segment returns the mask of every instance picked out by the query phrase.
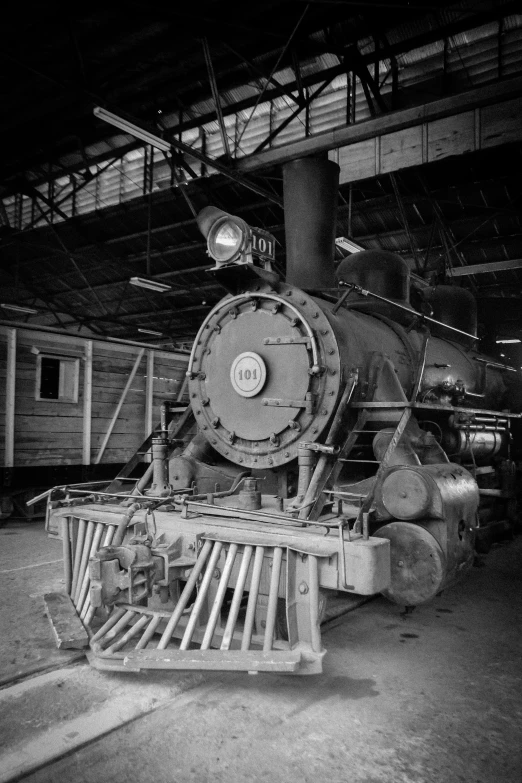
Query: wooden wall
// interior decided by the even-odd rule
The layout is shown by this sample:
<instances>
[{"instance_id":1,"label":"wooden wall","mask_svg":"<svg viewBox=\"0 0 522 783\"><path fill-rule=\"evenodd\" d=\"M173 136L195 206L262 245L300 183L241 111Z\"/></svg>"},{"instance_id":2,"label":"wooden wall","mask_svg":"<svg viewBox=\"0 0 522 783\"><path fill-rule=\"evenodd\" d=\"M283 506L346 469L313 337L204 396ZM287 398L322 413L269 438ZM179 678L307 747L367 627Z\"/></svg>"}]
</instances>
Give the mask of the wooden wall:
<instances>
[{"instance_id":1,"label":"wooden wall","mask_svg":"<svg viewBox=\"0 0 522 783\"><path fill-rule=\"evenodd\" d=\"M16 366L14 412L14 466L91 464L95 462L139 354L143 354L103 453L102 463L125 463L149 433L147 418L151 419L154 427L159 421L162 400L176 401L184 378L188 356L132 345L92 340L92 397L90 421L85 408L86 370L89 341L84 338L17 328L16 333ZM36 399L37 351L64 358L80 356L78 402ZM9 428L7 368L9 328L0 325L0 451L4 466L9 466L9 445L6 441L6 423ZM152 384L147 384L147 369L153 367ZM147 417L147 391L152 415ZM87 444L90 432L90 450Z\"/></svg>"},{"instance_id":2,"label":"wooden wall","mask_svg":"<svg viewBox=\"0 0 522 783\"><path fill-rule=\"evenodd\" d=\"M448 157L522 140L522 98L516 98L490 106L484 106L450 116L425 122L389 133L378 134L374 137L344 146L329 152L329 157L340 165L340 184L351 182Z\"/></svg>"}]
</instances>

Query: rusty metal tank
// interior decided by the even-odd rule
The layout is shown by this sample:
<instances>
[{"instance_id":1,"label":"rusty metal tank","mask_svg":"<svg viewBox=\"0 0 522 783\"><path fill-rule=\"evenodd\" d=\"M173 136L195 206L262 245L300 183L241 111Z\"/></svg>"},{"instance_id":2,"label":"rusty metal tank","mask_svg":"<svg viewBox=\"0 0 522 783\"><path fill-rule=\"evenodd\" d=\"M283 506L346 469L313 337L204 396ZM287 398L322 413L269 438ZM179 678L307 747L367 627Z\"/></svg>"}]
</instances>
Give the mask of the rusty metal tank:
<instances>
[{"instance_id":1,"label":"rusty metal tank","mask_svg":"<svg viewBox=\"0 0 522 783\"><path fill-rule=\"evenodd\" d=\"M441 590L453 583L463 572L471 567L474 554L474 538L479 500L478 486L472 475L460 465L446 464L394 466L383 476L376 490L376 514L384 523L373 535L391 540L391 584L383 594L393 602L404 605L414 606L431 599Z\"/></svg>"}]
</instances>

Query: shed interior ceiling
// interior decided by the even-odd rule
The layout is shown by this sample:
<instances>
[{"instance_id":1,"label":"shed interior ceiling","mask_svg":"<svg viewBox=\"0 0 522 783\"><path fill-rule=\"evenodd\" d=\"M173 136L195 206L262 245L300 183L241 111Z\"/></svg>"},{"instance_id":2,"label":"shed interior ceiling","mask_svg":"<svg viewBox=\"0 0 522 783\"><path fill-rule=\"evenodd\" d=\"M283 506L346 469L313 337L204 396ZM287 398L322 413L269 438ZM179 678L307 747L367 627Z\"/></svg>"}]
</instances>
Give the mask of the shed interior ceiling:
<instances>
[{"instance_id":1,"label":"shed interior ceiling","mask_svg":"<svg viewBox=\"0 0 522 783\"><path fill-rule=\"evenodd\" d=\"M522 76L522 20L517 3L499 0L475 2L352 2L277 0L243 4L195 0L188 5L154 6L131 2L125 13L96 2L83 9L28 4L4 21L3 67L0 78L5 119L0 130L0 229L2 301L37 309L25 322L143 341L143 328L159 332L158 345L189 344L203 317L225 292L206 271L210 264L193 215L211 203L275 234L279 270L285 267L280 154L284 148L413 107L494 85L517 85ZM397 164L396 170L341 182L337 236L348 236L363 247L392 250L408 260L413 271L429 280L451 279L477 295L484 345L502 337L522 338L520 303L522 280L521 182L522 142L515 129L499 143L476 144L480 129L475 128L475 145L457 147L449 157ZM98 104L170 141L191 146L194 156L175 148L167 155L97 119L92 110ZM131 276L152 277L172 286L161 294L128 284ZM248 156L261 163L244 175L254 189L245 187L236 173ZM21 314L2 309L0 319L20 322Z\"/></svg>"}]
</instances>

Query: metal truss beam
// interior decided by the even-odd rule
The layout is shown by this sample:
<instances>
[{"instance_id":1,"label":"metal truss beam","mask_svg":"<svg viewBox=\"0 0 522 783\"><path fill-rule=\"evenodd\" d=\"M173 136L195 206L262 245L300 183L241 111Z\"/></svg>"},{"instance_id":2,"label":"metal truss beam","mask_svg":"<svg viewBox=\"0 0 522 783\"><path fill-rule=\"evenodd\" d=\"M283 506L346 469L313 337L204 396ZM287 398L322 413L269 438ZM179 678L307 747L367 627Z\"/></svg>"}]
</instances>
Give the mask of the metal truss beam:
<instances>
[{"instance_id":1,"label":"metal truss beam","mask_svg":"<svg viewBox=\"0 0 522 783\"><path fill-rule=\"evenodd\" d=\"M308 4L304 9L292 30L284 46L270 72L270 76L274 75L290 47L295 36L308 10ZM253 107L247 119L237 140L236 145L238 148L241 140L249 124L252 119L257 107L264 97L268 85L268 81L257 97Z\"/></svg>"},{"instance_id":2,"label":"metal truss beam","mask_svg":"<svg viewBox=\"0 0 522 783\"><path fill-rule=\"evenodd\" d=\"M395 174L393 172L389 175L391 181L404 230L406 232L410 246L411 252L414 259L416 270L418 274L422 271L415 243L409 223L408 217L405 208L400 192Z\"/></svg>"},{"instance_id":3,"label":"metal truss beam","mask_svg":"<svg viewBox=\"0 0 522 783\"><path fill-rule=\"evenodd\" d=\"M214 103L224 150L227 158L231 158L229 141L222 111L221 103L214 69L207 38L203 36L202 41L204 56L206 65Z\"/></svg>"},{"instance_id":4,"label":"metal truss beam","mask_svg":"<svg viewBox=\"0 0 522 783\"><path fill-rule=\"evenodd\" d=\"M71 218L61 211L60 207L71 198L74 199L79 192L95 180L108 169L120 160L119 156L113 158L98 169L96 173L90 176L84 176L83 181L74 186L71 191L66 194L63 198L53 201L52 199L48 200L48 208L47 212L42 213L38 218L34 218L29 224L23 227L22 231L29 231L43 218L45 219L54 212L56 212L67 219ZM31 193L33 198L43 196L36 189L32 189ZM26 180L24 187L28 184Z\"/></svg>"},{"instance_id":5,"label":"metal truss beam","mask_svg":"<svg viewBox=\"0 0 522 783\"><path fill-rule=\"evenodd\" d=\"M82 297L85 290L89 291L95 299L95 303L87 300L86 305L91 306L96 303L103 313L107 314L107 309L100 299L82 270L77 263L75 256L78 253L69 251L62 239L55 225L51 223L47 215L45 219L48 224L50 230L55 237L61 248L59 252L67 257L78 275L84 280L87 285L86 289L74 289L64 281L62 282L69 288L70 292L78 293ZM37 203L39 199L48 206L50 206L50 201L29 183L24 182L24 191L34 197ZM126 260L121 258L117 258L112 254L111 260L115 264L117 263L119 267L128 266ZM100 242L93 246L107 254L107 251ZM142 294L148 299L150 304L154 301L145 289ZM131 274L135 273L135 269L130 269ZM85 232L79 231L85 237ZM59 215L62 210L58 210Z\"/></svg>"},{"instance_id":6,"label":"metal truss beam","mask_svg":"<svg viewBox=\"0 0 522 783\"><path fill-rule=\"evenodd\" d=\"M88 289L93 295L98 305L103 312L107 313L107 310L97 295L93 290L91 285L84 273L78 265L74 257L70 252L52 223L49 216L49 212L44 214L42 209L42 215L48 224L62 250L67 256L77 272L86 284ZM26 192L30 193L36 201L39 208L39 199L43 201L46 205L50 207L50 211L52 211L51 201L42 194L27 183L25 183L26 187ZM63 217L64 213L54 205L54 209Z\"/></svg>"},{"instance_id":7,"label":"metal truss beam","mask_svg":"<svg viewBox=\"0 0 522 783\"><path fill-rule=\"evenodd\" d=\"M356 45L347 48L343 59L347 70L352 70L359 78L363 87L368 107L372 116L376 115L374 100L381 112L386 112L388 108L381 95L377 77L372 77L367 64L362 57L360 52Z\"/></svg>"},{"instance_id":8,"label":"metal truss beam","mask_svg":"<svg viewBox=\"0 0 522 783\"><path fill-rule=\"evenodd\" d=\"M385 46L381 51L383 56L391 59L409 51L503 18L518 12L520 7L520 1L512 0L499 5L492 3L482 11L466 13L462 13L461 17L396 43ZM216 120L216 112L211 112L181 123L176 127L169 129L172 133L179 134L185 131ZM334 76L345 72L344 64L340 64L332 69L303 77L304 86L311 86L329 76ZM224 116L246 109L254 105L256 98L251 97L222 109ZM265 92L265 100L271 100L298 88L297 82ZM232 78L221 84L222 90L229 90L243 83L240 78L241 74L234 74ZM189 96L190 103L196 103L209 97L201 90ZM86 165L82 160L65 167L66 173L74 173ZM109 152L105 152L90 161L93 165L114 156L114 149ZM315 41L315 54L318 56L332 50L330 46L319 45ZM375 51L360 54L364 63L374 63ZM129 151L136 148L137 144L126 144L119 149L120 157ZM170 99L178 85L173 86L170 81L168 87ZM4 189L4 196L10 195L15 191L10 187ZM94 96L87 91L86 96L91 100L99 100L99 96ZM34 182L38 185L47 181L48 177L43 177ZM57 80L43 75L54 85L58 84ZM28 163L28 168L37 165L37 160ZM312 42L307 39L306 43L309 47ZM254 55L258 59L266 55ZM161 97L163 104L168 99ZM384 44L382 32L380 36ZM299 43L302 48L302 38ZM60 87L67 86L60 83Z\"/></svg>"},{"instance_id":9,"label":"metal truss beam","mask_svg":"<svg viewBox=\"0 0 522 783\"><path fill-rule=\"evenodd\" d=\"M195 241L151 251L150 259L163 259L167 264L167 259L186 253L203 252L206 243ZM353 202L352 207L353 217L362 211L366 214L394 207L395 198L394 193L359 202ZM159 280L170 282L181 276L204 273L212 267L204 261L200 264L158 273L155 277ZM447 190L440 194L436 191L428 195L423 187L423 192L401 195L404 207L434 201L441 204L441 197L448 195ZM478 215L485 215L486 220L493 219L509 211L509 203L502 209L484 206L478 206ZM158 234L193 225L193 220L183 220L155 228L152 233ZM123 285L128 281L128 277L119 277L113 280L91 286L97 291ZM108 244L126 242L144 237L146 230L105 241ZM130 270L130 265L137 264L146 259L146 252L144 251L124 258L126 265ZM97 245L86 245L75 249L75 256L78 258L97 249ZM467 217L451 221L451 227L456 230L464 229L469 221ZM338 217L341 222L349 213L351 205L345 204L338 207ZM397 237L401 232L392 230L379 233L379 237L384 240ZM283 232L283 224L274 224L266 228L277 235ZM375 238L374 233L367 236L358 236L357 240L363 243ZM473 184L480 188L486 186L490 180L479 180ZM43 263L52 260L52 256L41 256L36 262ZM54 275L45 275L40 278L42 282L54 280ZM251 209L265 207L266 202L257 202ZM21 263L21 268L34 263L34 259ZM414 234L422 229L429 230L425 225L413 229ZM518 215L518 210L512 209L512 215ZM98 269L104 268L104 263L100 262ZM87 289L77 289L79 294ZM61 278L65 283L65 274ZM494 184L501 184L497 179ZM76 274L71 270L70 275ZM240 209L239 214L244 210Z\"/></svg>"},{"instance_id":10,"label":"metal truss beam","mask_svg":"<svg viewBox=\"0 0 522 783\"><path fill-rule=\"evenodd\" d=\"M517 0L513 0L501 6L494 6L478 13L464 15L459 19L437 27L393 44L388 44L382 52L383 56L391 60L393 66L393 58L423 46L442 40L447 37L470 30L493 21L497 21L500 14L504 17L517 12L520 4ZM312 86L328 76L333 77L345 72L345 68L343 64L324 71L309 75L303 78L303 86ZM205 115L183 123L174 129L177 134L217 119L215 113L209 113ZM224 115L247 109L254 104L255 99L251 98L226 108ZM268 101L281 96L285 92L277 89L273 91L266 91L264 98ZM374 63L375 53L371 51L361 55L361 62L367 64ZM315 52L317 56L331 51L332 46L325 46ZM297 80L284 88L294 91L298 90ZM223 89L229 90L238 84L236 79L236 83L227 83L223 85ZM205 97L201 95L194 98L195 102Z\"/></svg>"},{"instance_id":11,"label":"metal truss beam","mask_svg":"<svg viewBox=\"0 0 522 783\"><path fill-rule=\"evenodd\" d=\"M34 299L32 306L42 309L38 303L43 302L45 311L51 314L63 329L67 325L60 316L65 315L75 320L71 323L82 325L87 322L90 322L88 318L78 317L66 306L64 307L56 302L53 299L40 289L36 289L31 283L24 281L23 286L31 295ZM4 268L2 272L13 279L15 287L20 285L14 274L8 270ZM90 327L97 333L105 334L104 330L96 324ZM96 317L92 321L99 321Z\"/></svg>"},{"instance_id":12,"label":"metal truss beam","mask_svg":"<svg viewBox=\"0 0 522 783\"><path fill-rule=\"evenodd\" d=\"M305 76L301 76L301 82L304 88L313 86L327 79L332 80L336 77L345 73L345 67L342 63L312 74ZM210 112L179 125L169 128L169 132L179 134L216 120L215 112ZM289 93L298 92L298 85L297 79L284 85L265 90L263 97L264 102L270 102L278 98L289 96ZM226 116L250 109L254 106L256 99L249 97L223 108L223 114ZM297 98L293 95L292 99L297 103ZM265 76L264 78L270 81L269 77Z\"/></svg>"},{"instance_id":13,"label":"metal truss beam","mask_svg":"<svg viewBox=\"0 0 522 783\"><path fill-rule=\"evenodd\" d=\"M137 320L145 318L154 318L170 316L176 319L184 314L201 310L210 310L214 305L214 303L209 303L207 304L202 304L192 305L181 308L177 308L171 307L156 311L144 311L136 313L126 313L121 315L118 319L120 323L125 323L129 320Z\"/></svg>"},{"instance_id":14,"label":"metal truss beam","mask_svg":"<svg viewBox=\"0 0 522 783\"><path fill-rule=\"evenodd\" d=\"M299 58L298 57L297 52L294 47L291 52L292 56L292 66L296 79L297 88L298 90L299 100L302 104L305 100L305 91L302 80Z\"/></svg>"},{"instance_id":15,"label":"metal truss beam","mask_svg":"<svg viewBox=\"0 0 522 783\"><path fill-rule=\"evenodd\" d=\"M249 70L259 78L263 79L270 83L283 94L290 98L293 102L298 103L298 99L288 87L288 85L283 84L276 80L273 75L267 75L257 64L226 42L223 42L223 46L247 66Z\"/></svg>"},{"instance_id":16,"label":"metal truss beam","mask_svg":"<svg viewBox=\"0 0 522 783\"><path fill-rule=\"evenodd\" d=\"M168 142L133 121L127 120L101 107L95 107L94 114L99 118L116 127L141 139L152 146L165 152L170 152L174 149L198 160L215 169L236 183L241 185L281 207L283 202L277 195L248 180L234 169L218 160L210 158L206 155L175 138L171 138Z\"/></svg>"},{"instance_id":17,"label":"metal truss beam","mask_svg":"<svg viewBox=\"0 0 522 783\"><path fill-rule=\"evenodd\" d=\"M86 325L97 323L105 323L125 329L143 327L155 323L157 319L163 320L169 316L172 322L179 321L192 324L192 318L187 318L185 314L198 311L211 309L215 303L204 304L199 304L176 309L174 305L168 308L164 308L159 310L146 311L142 311L134 313L123 313L115 317L94 315L80 318L73 315L69 312L67 313L73 320L61 325L71 326L79 324ZM152 319L147 322L143 319ZM196 332L198 327L196 324L195 330Z\"/></svg>"},{"instance_id":18,"label":"metal truss beam","mask_svg":"<svg viewBox=\"0 0 522 783\"><path fill-rule=\"evenodd\" d=\"M274 140L279 134L285 128L304 110L308 108L313 100L330 84L331 79L328 79L313 93L298 103L298 107L276 128L259 144L253 154L257 154Z\"/></svg>"}]
</instances>

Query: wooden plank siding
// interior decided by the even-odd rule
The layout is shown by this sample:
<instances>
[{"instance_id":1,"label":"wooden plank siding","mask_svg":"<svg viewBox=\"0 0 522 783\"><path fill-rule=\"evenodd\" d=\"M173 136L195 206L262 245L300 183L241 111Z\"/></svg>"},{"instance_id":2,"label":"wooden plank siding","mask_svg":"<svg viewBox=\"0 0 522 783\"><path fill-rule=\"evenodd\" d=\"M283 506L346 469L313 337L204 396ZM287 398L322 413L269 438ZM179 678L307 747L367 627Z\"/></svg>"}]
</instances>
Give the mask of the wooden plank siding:
<instances>
[{"instance_id":1,"label":"wooden plank siding","mask_svg":"<svg viewBox=\"0 0 522 783\"><path fill-rule=\"evenodd\" d=\"M423 122L388 133L383 132L373 137L330 150L329 157L340 165L340 184L355 181L449 157L522 140L522 98L518 97L506 101L461 112L439 119Z\"/></svg>"},{"instance_id":2,"label":"wooden plank siding","mask_svg":"<svg viewBox=\"0 0 522 783\"><path fill-rule=\"evenodd\" d=\"M16 365L16 393L14 423L14 467L46 465L81 465L84 445L84 395L86 338L38 331L17 326ZM102 463L125 463L143 441L146 415L147 366L151 366L151 358L147 363L147 356L153 352L152 411L153 427L159 422L161 404L165 399L175 402L185 374L188 356L146 347L103 455ZM92 338L92 393L90 443L90 462L94 462L115 412L132 369L143 346L104 342ZM38 352L60 358L79 358L79 385L77 402L36 399L37 367ZM0 445L2 456L5 452L8 327L0 325Z\"/></svg>"}]
</instances>

